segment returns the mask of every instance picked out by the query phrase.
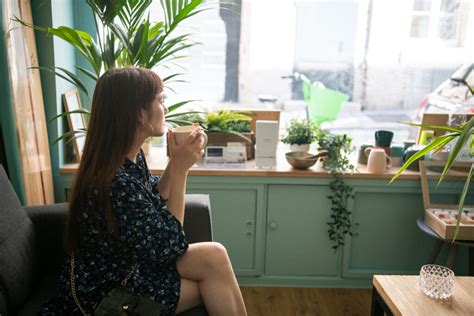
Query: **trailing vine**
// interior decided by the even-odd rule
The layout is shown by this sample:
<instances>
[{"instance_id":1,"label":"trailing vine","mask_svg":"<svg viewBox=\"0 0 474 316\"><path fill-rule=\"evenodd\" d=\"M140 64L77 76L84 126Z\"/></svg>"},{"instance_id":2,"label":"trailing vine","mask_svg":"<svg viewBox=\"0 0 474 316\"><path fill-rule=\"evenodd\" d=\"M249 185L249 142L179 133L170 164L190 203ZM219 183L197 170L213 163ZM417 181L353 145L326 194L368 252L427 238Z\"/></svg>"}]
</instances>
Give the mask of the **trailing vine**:
<instances>
[{"instance_id":1,"label":"trailing vine","mask_svg":"<svg viewBox=\"0 0 474 316\"><path fill-rule=\"evenodd\" d=\"M331 203L331 219L328 223L328 232L330 240L334 243L332 247L335 252L339 247L344 245L345 236L348 234L352 237L352 228L351 213L348 209L348 204L349 200L354 198L353 188L345 182L341 176L345 171L354 171L354 167L350 162L347 157L352 148L352 139L346 135L335 135L322 131L318 138L318 144L320 149L324 149L328 151L328 156L323 162L323 168L330 171L333 179L330 183L331 194L327 196Z\"/></svg>"}]
</instances>

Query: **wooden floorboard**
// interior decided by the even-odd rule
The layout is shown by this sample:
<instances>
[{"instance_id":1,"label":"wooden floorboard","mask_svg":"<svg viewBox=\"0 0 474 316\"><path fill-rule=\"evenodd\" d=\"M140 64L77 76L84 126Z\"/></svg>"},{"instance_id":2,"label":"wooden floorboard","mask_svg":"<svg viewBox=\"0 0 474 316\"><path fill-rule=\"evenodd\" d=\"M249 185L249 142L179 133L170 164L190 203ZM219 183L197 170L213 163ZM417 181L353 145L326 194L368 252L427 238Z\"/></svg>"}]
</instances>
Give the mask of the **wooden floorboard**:
<instances>
[{"instance_id":1,"label":"wooden floorboard","mask_svg":"<svg viewBox=\"0 0 474 316\"><path fill-rule=\"evenodd\" d=\"M370 315L371 293L371 289L338 289L316 288L295 288L273 287L241 287L242 292L249 316L303 316L326 315L330 316L361 315Z\"/></svg>"}]
</instances>

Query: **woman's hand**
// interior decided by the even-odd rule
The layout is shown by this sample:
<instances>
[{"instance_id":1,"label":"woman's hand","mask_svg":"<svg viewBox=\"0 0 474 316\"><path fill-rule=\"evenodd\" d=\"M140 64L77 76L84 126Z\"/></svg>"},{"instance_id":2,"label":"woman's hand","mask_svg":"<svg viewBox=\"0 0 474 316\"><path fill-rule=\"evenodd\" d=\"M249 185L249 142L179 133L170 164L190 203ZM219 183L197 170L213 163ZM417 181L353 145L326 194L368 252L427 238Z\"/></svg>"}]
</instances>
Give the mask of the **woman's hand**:
<instances>
[{"instance_id":1,"label":"woman's hand","mask_svg":"<svg viewBox=\"0 0 474 316\"><path fill-rule=\"evenodd\" d=\"M202 128L199 127L195 130L187 135L187 137L183 140L182 144L177 144L171 128L168 132L168 141L169 147L170 161L173 167L177 171L188 171L198 160L202 158L204 146L204 138L199 135L202 133Z\"/></svg>"}]
</instances>

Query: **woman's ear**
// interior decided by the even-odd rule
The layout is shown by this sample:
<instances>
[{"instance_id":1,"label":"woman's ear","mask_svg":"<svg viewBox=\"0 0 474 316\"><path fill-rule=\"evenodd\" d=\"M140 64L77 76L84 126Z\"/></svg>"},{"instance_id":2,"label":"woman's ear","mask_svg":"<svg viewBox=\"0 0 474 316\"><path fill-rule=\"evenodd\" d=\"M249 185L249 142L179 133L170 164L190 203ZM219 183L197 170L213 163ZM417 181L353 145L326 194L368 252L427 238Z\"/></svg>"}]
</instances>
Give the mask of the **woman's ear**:
<instances>
[{"instance_id":1,"label":"woman's ear","mask_svg":"<svg viewBox=\"0 0 474 316\"><path fill-rule=\"evenodd\" d=\"M148 114L147 114L146 110L145 110L142 108L139 113L138 117L138 121L141 126L145 125L147 121Z\"/></svg>"}]
</instances>

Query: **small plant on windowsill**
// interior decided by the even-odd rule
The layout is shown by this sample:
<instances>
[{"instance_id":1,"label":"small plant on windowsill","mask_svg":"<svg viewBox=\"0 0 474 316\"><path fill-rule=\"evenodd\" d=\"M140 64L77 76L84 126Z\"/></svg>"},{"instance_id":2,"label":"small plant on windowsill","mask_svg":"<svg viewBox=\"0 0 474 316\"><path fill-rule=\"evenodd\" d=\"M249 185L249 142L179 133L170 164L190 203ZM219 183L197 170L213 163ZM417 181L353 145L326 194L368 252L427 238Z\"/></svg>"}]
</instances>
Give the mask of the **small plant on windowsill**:
<instances>
[{"instance_id":1,"label":"small plant on windowsill","mask_svg":"<svg viewBox=\"0 0 474 316\"><path fill-rule=\"evenodd\" d=\"M254 148L255 138L250 126L252 119L247 111L233 111L225 109L221 109L213 111L196 112L192 114L186 114L182 115L176 114L176 119L179 121L183 121L197 123L206 131L208 138L208 146L227 146L227 143L232 142L238 142L246 144L247 158L249 160L254 158L255 149Z\"/></svg>"},{"instance_id":2,"label":"small plant on windowsill","mask_svg":"<svg viewBox=\"0 0 474 316\"><path fill-rule=\"evenodd\" d=\"M214 111L189 112L182 114L176 113L175 117L178 122L194 123L198 123L207 133L218 132L234 134L246 141L252 141L244 135L251 133L250 123L252 118L246 114L249 112L241 111L234 111L223 109Z\"/></svg>"},{"instance_id":3,"label":"small plant on windowsill","mask_svg":"<svg viewBox=\"0 0 474 316\"><path fill-rule=\"evenodd\" d=\"M289 124L286 129L288 134L283 138L282 137L282 142L286 144L290 144L291 151L303 151L307 152L309 150L310 144L314 142L317 138L320 131L318 125L310 121L306 120L291 119Z\"/></svg>"},{"instance_id":4,"label":"small plant on windowsill","mask_svg":"<svg viewBox=\"0 0 474 316\"><path fill-rule=\"evenodd\" d=\"M323 161L323 168L329 171L334 178L330 184L331 194L327 197L331 202L331 219L328 223L328 232L330 240L334 243L332 247L335 252L339 247L344 245L345 237L348 233L351 237L353 235L352 228L351 213L348 208L348 204L349 200L354 198L353 188L344 181L341 175L346 172L355 170L354 166L349 162L348 155L353 148L352 143L352 139L346 135L334 135L322 130L317 139L320 150L328 150L328 157Z\"/></svg>"}]
</instances>

